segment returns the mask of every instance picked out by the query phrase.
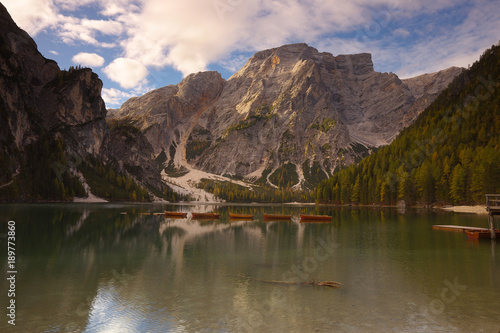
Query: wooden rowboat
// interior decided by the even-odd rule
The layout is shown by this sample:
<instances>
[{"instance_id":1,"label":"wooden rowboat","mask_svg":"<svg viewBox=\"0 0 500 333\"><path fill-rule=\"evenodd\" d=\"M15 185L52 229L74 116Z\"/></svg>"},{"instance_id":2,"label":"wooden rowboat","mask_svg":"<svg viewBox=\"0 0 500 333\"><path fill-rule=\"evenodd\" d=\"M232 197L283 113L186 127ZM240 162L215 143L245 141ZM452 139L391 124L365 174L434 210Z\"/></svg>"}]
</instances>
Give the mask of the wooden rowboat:
<instances>
[{"instance_id":1,"label":"wooden rowboat","mask_svg":"<svg viewBox=\"0 0 500 333\"><path fill-rule=\"evenodd\" d=\"M192 219L218 219L220 218L220 214L216 213L192 213Z\"/></svg>"},{"instance_id":2,"label":"wooden rowboat","mask_svg":"<svg viewBox=\"0 0 500 333\"><path fill-rule=\"evenodd\" d=\"M253 219L253 215L239 214L229 213L229 218L232 219L248 220L252 220Z\"/></svg>"},{"instance_id":3,"label":"wooden rowboat","mask_svg":"<svg viewBox=\"0 0 500 333\"><path fill-rule=\"evenodd\" d=\"M326 215L308 215L300 214L300 218L301 222L324 222L331 221L331 218L333 217Z\"/></svg>"},{"instance_id":4,"label":"wooden rowboat","mask_svg":"<svg viewBox=\"0 0 500 333\"><path fill-rule=\"evenodd\" d=\"M287 215L269 214L263 214L263 219L266 220L289 220L291 219L291 215Z\"/></svg>"},{"instance_id":5,"label":"wooden rowboat","mask_svg":"<svg viewBox=\"0 0 500 333\"><path fill-rule=\"evenodd\" d=\"M475 231L465 230L465 233L468 238L475 239L491 239L491 231ZM496 231L495 229L496 237L498 240L500 237L500 231L498 228Z\"/></svg>"},{"instance_id":6,"label":"wooden rowboat","mask_svg":"<svg viewBox=\"0 0 500 333\"><path fill-rule=\"evenodd\" d=\"M187 217L187 213L181 212L177 212L165 211L164 214L166 218L185 218Z\"/></svg>"}]
</instances>

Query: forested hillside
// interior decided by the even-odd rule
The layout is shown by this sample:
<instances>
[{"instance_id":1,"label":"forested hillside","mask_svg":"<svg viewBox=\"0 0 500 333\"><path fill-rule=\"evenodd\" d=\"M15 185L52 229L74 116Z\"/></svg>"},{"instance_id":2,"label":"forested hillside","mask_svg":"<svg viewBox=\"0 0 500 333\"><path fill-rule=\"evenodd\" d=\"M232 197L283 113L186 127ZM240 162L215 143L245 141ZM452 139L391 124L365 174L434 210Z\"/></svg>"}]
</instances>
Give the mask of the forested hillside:
<instances>
[{"instance_id":1,"label":"forested hillside","mask_svg":"<svg viewBox=\"0 0 500 333\"><path fill-rule=\"evenodd\" d=\"M486 193L500 193L500 43L483 53L480 59L455 79L419 117L414 124L401 132L396 140L364 159L357 165L344 169L329 179L322 182L316 189L316 198L318 202L328 203L395 204L400 200L413 204L477 204L484 203Z\"/></svg>"}]
</instances>

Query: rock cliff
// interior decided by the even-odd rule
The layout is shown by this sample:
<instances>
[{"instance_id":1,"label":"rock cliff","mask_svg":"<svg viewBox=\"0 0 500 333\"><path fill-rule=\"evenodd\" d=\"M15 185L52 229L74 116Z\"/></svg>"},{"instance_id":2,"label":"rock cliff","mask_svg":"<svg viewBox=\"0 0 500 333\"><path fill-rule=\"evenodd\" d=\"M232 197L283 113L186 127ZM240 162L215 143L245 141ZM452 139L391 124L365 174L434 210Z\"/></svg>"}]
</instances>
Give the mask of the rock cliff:
<instances>
[{"instance_id":1,"label":"rock cliff","mask_svg":"<svg viewBox=\"0 0 500 333\"><path fill-rule=\"evenodd\" d=\"M67 70L60 70L57 63L42 56L32 38L15 24L4 6L0 4L0 186L0 200L24 200L65 199L74 195L78 186L72 186L70 178L79 175L79 166L83 164L102 163L115 167L117 172L129 173L127 168L136 172L132 175L140 178L159 191L163 191L163 184L154 160L151 146L141 133L132 133L134 140L130 140L130 132L127 139L111 130L106 123L106 108L101 96L102 81L88 68L71 68ZM126 144L127 150L119 149ZM134 157L130 157L130 152L135 152Z\"/></svg>"}]
</instances>

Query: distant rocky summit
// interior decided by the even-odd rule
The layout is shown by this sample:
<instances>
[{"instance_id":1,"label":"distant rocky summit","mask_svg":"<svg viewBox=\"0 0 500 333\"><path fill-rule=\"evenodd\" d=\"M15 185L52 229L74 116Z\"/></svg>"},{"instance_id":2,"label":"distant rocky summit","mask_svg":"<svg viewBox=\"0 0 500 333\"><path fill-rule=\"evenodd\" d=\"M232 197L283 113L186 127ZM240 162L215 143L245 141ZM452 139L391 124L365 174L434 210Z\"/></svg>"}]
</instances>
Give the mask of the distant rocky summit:
<instances>
[{"instance_id":1,"label":"distant rocky summit","mask_svg":"<svg viewBox=\"0 0 500 333\"><path fill-rule=\"evenodd\" d=\"M111 110L107 117L127 120L140 128L151 144L155 153L165 155L164 166L167 171L194 168L216 174L276 186L270 179L273 174L285 171L294 181L289 185L297 187L311 187L340 168L353 163L370 153L372 149L390 143L401 130L412 123L418 116L462 69L453 67L437 73L401 80L394 74L375 72L370 54L344 55L334 56L328 53L321 53L305 44L294 44L258 52L236 73L226 81L216 72L202 72L190 75L177 85L160 88L125 102L119 110Z\"/></svg>"}]
</instances>

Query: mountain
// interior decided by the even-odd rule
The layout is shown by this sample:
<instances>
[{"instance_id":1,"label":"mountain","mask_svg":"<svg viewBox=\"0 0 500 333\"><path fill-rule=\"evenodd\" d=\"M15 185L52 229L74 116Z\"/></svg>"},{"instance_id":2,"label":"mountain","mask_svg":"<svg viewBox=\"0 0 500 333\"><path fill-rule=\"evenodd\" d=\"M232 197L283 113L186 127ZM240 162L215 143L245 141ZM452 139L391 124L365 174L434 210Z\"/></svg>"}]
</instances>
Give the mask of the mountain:
<instances>
[{"instance_id":1,"label":"mountain","mask_svg":"<svg viewBox=\"0 0 500 333\"><path fill-rule=\"evenodd\" d=\"M375 72L370 53L334 56L328 53L321 53L305 44L294 44L258 52L237 72L226 81L216 72L203 72L187 76L180 84L164 87L127 101L117 110L110 110L108 118L125 120L140 128L154 149L155 154L160 155L167 174L195 170L277 187L311 188L321 180L331 176L334 172L361 159L374 149L391 142L398 133L415 119L462 69L456 68L401 81L395 74Z\"/></svg>"},{"instance_id":2,"label":"mountain","mask_svg":"<svg viewBox=\"0 0 500 333\"><path fill-rule=\"evenodd\" d=\"M117 199L114 192L120 192L122 201L131 199L134 189L136 198L148 199L149 195L145 189L137 184L143 181L160 193L164 188L155 161L152 147L142 134L118 123L110 128L106 122L106 108L101 96L102 81L89 68L72 68L62 71L55 62L42 56L32 38L15 24L4 6L0 4L0 192L0 200L28 201L37 200L69 200L76 196L86 196L90 194L84 189L90 184L93 192L98 191L104 198ZM129 151L135 152L134 158L130 156Z\"/></svg>"},{"instance_id":3,"label":"mountain","mask_svg":"<svg viewBox=\"0 0 500 333\"><path fill-rule=\"evenodd\" d=\"M484 204L485 193L500 193L500 44L485 51L479 60L453 80L411 126L403 130L400 134L390 145L383 147L356 165L345 169L319 184L316 190L317 202L376 204L394 204L402 200L407 204L431 205L436 204ZM424 75L416 81L407 83L411 90L421 94L434 78Z\"/></svg>"},{"instance_id":4,"label":"mountain","mask_svg":"<svg viewBox=\"0 0 500 333\"><path fill-rule=\"evenodd\" d=\"M200 185L215 192L236 192L242 188L252 189L246 198L250 200L268 200L271 192L284 199L284 189L310 189L342 168L352 164L389 142L404 128L413 122L438 94L462 69L456 68L401 81L395 74L375 72L370 54L332 56L303 44L288 45L256 53L242 68L226 81L216 72L201 72L187 76L181 83L154 90L142 96L130 99L117 110L107 110L101 97L102 82L90 68L71 68L62 71L55 62L42 56L32 38L17 26L4 7L0 5L0 174L0 201L71 200L76 197L97 196L111 200L144 201L159 197L177 201L181 196L175 193L190 194L197 192L198 199L213 198L195 187ZM254 185L263 185L266 191L258 193ZM207 183L204 178L216 179L219 185Z\"/></svg>"}]
</instances>

